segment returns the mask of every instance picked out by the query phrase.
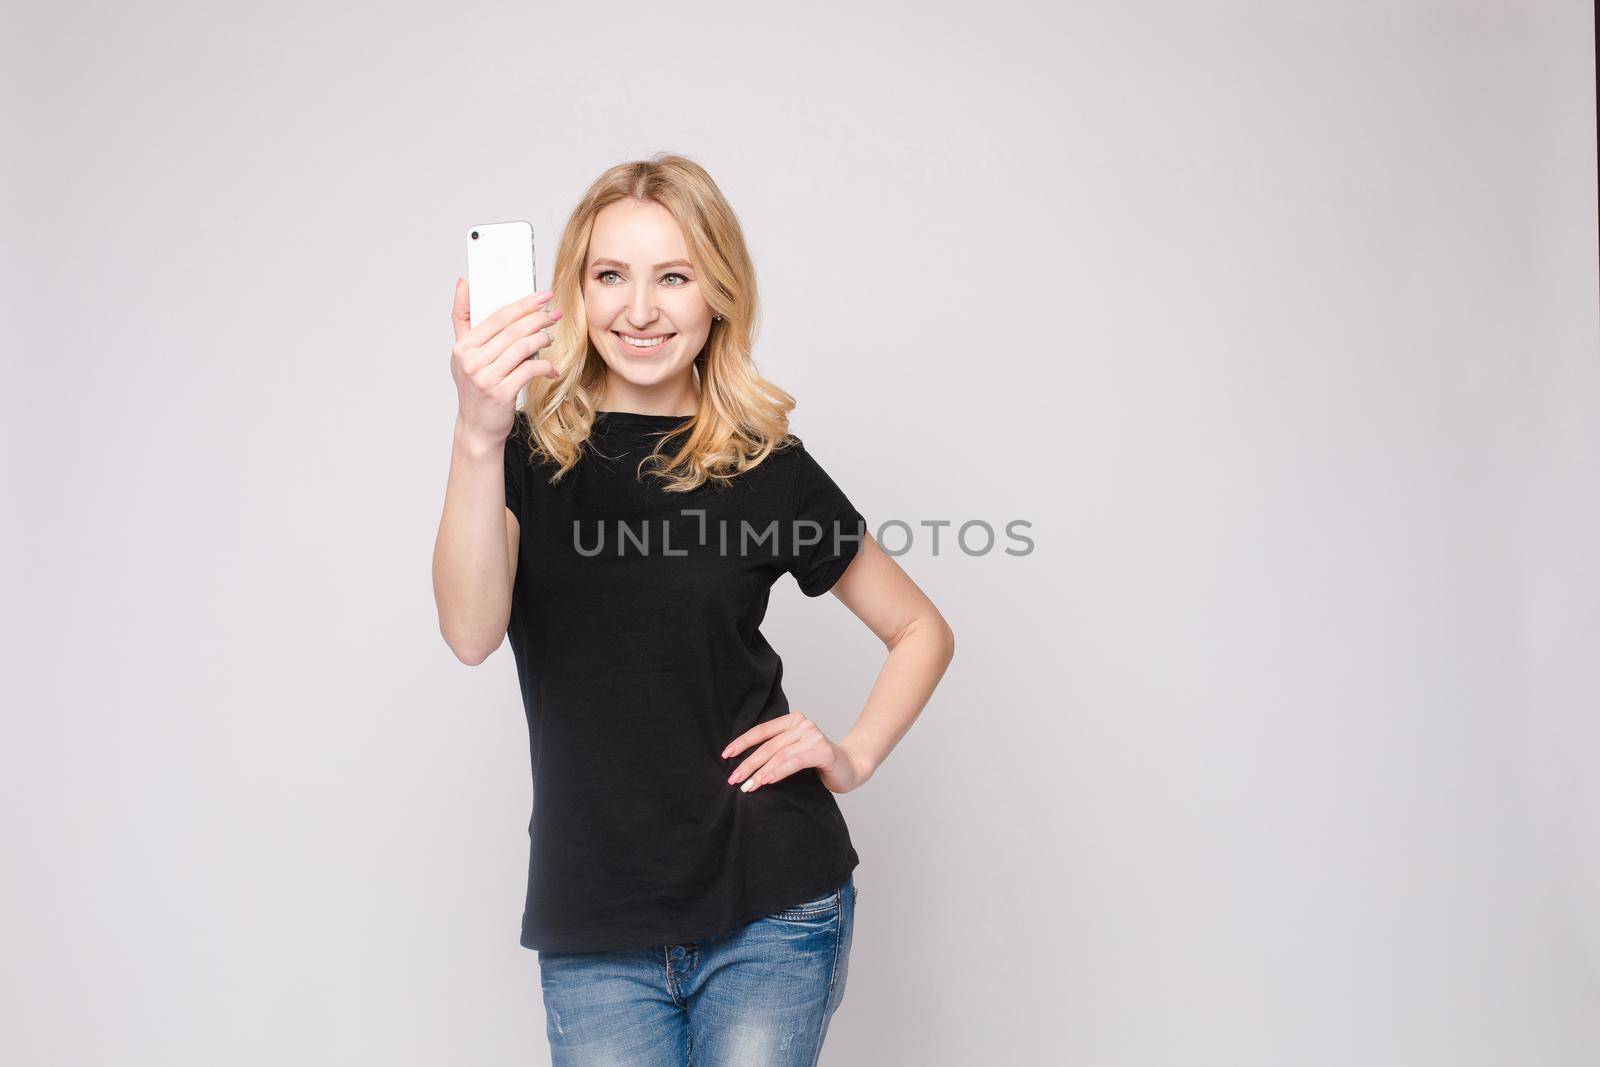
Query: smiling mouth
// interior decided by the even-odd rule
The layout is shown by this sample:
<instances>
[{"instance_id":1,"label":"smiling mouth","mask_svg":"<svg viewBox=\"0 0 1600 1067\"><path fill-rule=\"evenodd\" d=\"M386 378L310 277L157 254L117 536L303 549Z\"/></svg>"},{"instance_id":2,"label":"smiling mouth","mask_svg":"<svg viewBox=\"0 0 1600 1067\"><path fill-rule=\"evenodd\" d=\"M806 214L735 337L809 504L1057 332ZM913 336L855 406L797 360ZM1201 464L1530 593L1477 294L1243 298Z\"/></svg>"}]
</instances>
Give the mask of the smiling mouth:
<instances>
[{"instance_id":1,"label":"smiling mouth","mask_svg":"<svg viewBox=\"0 0 1600 1067\"><path fill-rule=\"evenodd\" d=\"M677 334L673 333L665 334L648 339L637 338L614 330L610 332L619 339L619 343L625 349L631 352L651 353L660 349Z\"/></svg>"}]
</instances>

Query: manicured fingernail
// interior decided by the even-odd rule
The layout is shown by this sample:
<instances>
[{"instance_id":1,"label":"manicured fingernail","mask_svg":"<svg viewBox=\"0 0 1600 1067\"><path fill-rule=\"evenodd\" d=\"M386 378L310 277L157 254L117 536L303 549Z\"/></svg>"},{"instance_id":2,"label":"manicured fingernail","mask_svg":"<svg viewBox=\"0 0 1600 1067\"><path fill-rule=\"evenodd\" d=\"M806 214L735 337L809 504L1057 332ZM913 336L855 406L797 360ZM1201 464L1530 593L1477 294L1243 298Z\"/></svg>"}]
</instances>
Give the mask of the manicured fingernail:
<instances>
[{"instance_id":1,"label":"manicured fingernail","mask_svg":"<svg viewBox=\"0 0 1600 1067\"><path fill-rule=\"evenodd\" d=\"M741 787L741 791L748 792L755 787L755 779L751 778L744 783Z\"/></svg>"}]
</instances>

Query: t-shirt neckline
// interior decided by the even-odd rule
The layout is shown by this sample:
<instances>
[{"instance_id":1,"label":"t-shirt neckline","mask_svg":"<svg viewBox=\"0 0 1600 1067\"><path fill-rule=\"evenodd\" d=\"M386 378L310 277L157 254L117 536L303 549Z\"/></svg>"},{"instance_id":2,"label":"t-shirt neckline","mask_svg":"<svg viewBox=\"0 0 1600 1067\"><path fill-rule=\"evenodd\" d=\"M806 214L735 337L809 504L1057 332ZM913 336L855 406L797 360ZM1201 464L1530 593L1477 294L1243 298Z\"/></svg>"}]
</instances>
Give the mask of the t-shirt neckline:
<instances>
[{"instance_id":1,"label":"t-shirt neckline","mask_svg":"<svg viewBox=\"0 0 1600 1067\"><path fill-rule=\"evenodd\" d=\"M673 428L694 418L694 414L686 415L673 415L604 410L597 410L595 414L595 424L611 427L635 427L645 429Z\"/></svg>"}]
</instances>

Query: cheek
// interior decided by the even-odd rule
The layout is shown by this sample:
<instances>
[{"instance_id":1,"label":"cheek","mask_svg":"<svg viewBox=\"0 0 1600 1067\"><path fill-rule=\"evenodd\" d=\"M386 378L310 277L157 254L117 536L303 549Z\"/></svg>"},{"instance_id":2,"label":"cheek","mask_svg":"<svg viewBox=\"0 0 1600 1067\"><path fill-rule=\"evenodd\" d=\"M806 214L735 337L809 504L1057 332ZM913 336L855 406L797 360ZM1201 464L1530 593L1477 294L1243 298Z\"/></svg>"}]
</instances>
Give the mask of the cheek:
<instances>
[{"instance_id":1,"label":"cheek","mask_svg":"<svg viewBox=\"0 0 1600 1067\"><path fill-rule=\"evenodd\" d=\"M680 325L680 329L691 331L705 331L709 329L713 314L708 305L698 299L692 302L686 302L674 309L674 321Z\"/></svg>"},{"instance_id":2,"label":"cheek","mask_svg":"<svg viewBox=\"0 0 1600 1067\"><path fill-rule=\"evenodd\" d=\"M591 288L584 291L583 296L586 314L590 321L594 323L609 323L615 316L618 302L605 291Z\"/></svg>"}]
</instances>

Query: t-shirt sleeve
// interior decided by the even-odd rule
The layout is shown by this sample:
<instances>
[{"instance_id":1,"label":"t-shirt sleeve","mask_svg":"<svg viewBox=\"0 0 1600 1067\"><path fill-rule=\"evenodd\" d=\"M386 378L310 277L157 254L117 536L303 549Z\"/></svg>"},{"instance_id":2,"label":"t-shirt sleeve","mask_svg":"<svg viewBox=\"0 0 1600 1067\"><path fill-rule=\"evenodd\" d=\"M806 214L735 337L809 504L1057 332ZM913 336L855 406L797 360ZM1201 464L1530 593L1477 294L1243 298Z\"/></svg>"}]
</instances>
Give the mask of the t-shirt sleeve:
<instances>
[{"instance_id":1,"label":"t-shirt sleeve","mask_svg":"<svg viewBox=\"0 0 1600 1067\"><path fill-rule=\"evenodd\" d=\"M519 413L514 418L513 428L504 445L504 478L506 507L520 520L522 515L523 481L528 471L528 448L525 422Z\"/></svg>"},{"instance_id":2,"label":"t-shirt sleeve","mask_svg":"<svg viewBox=\"0 0 1600 1067\"><path fill-rule=\"evenodd\" d=\"M796 445L795 511L790 529L784 533L791 538L788 572L793 574L800 589L807 597L816 597L828 592L859 552L866 533L865 519L827 472L802 445Z\"/></svg>"}]
</instances>

